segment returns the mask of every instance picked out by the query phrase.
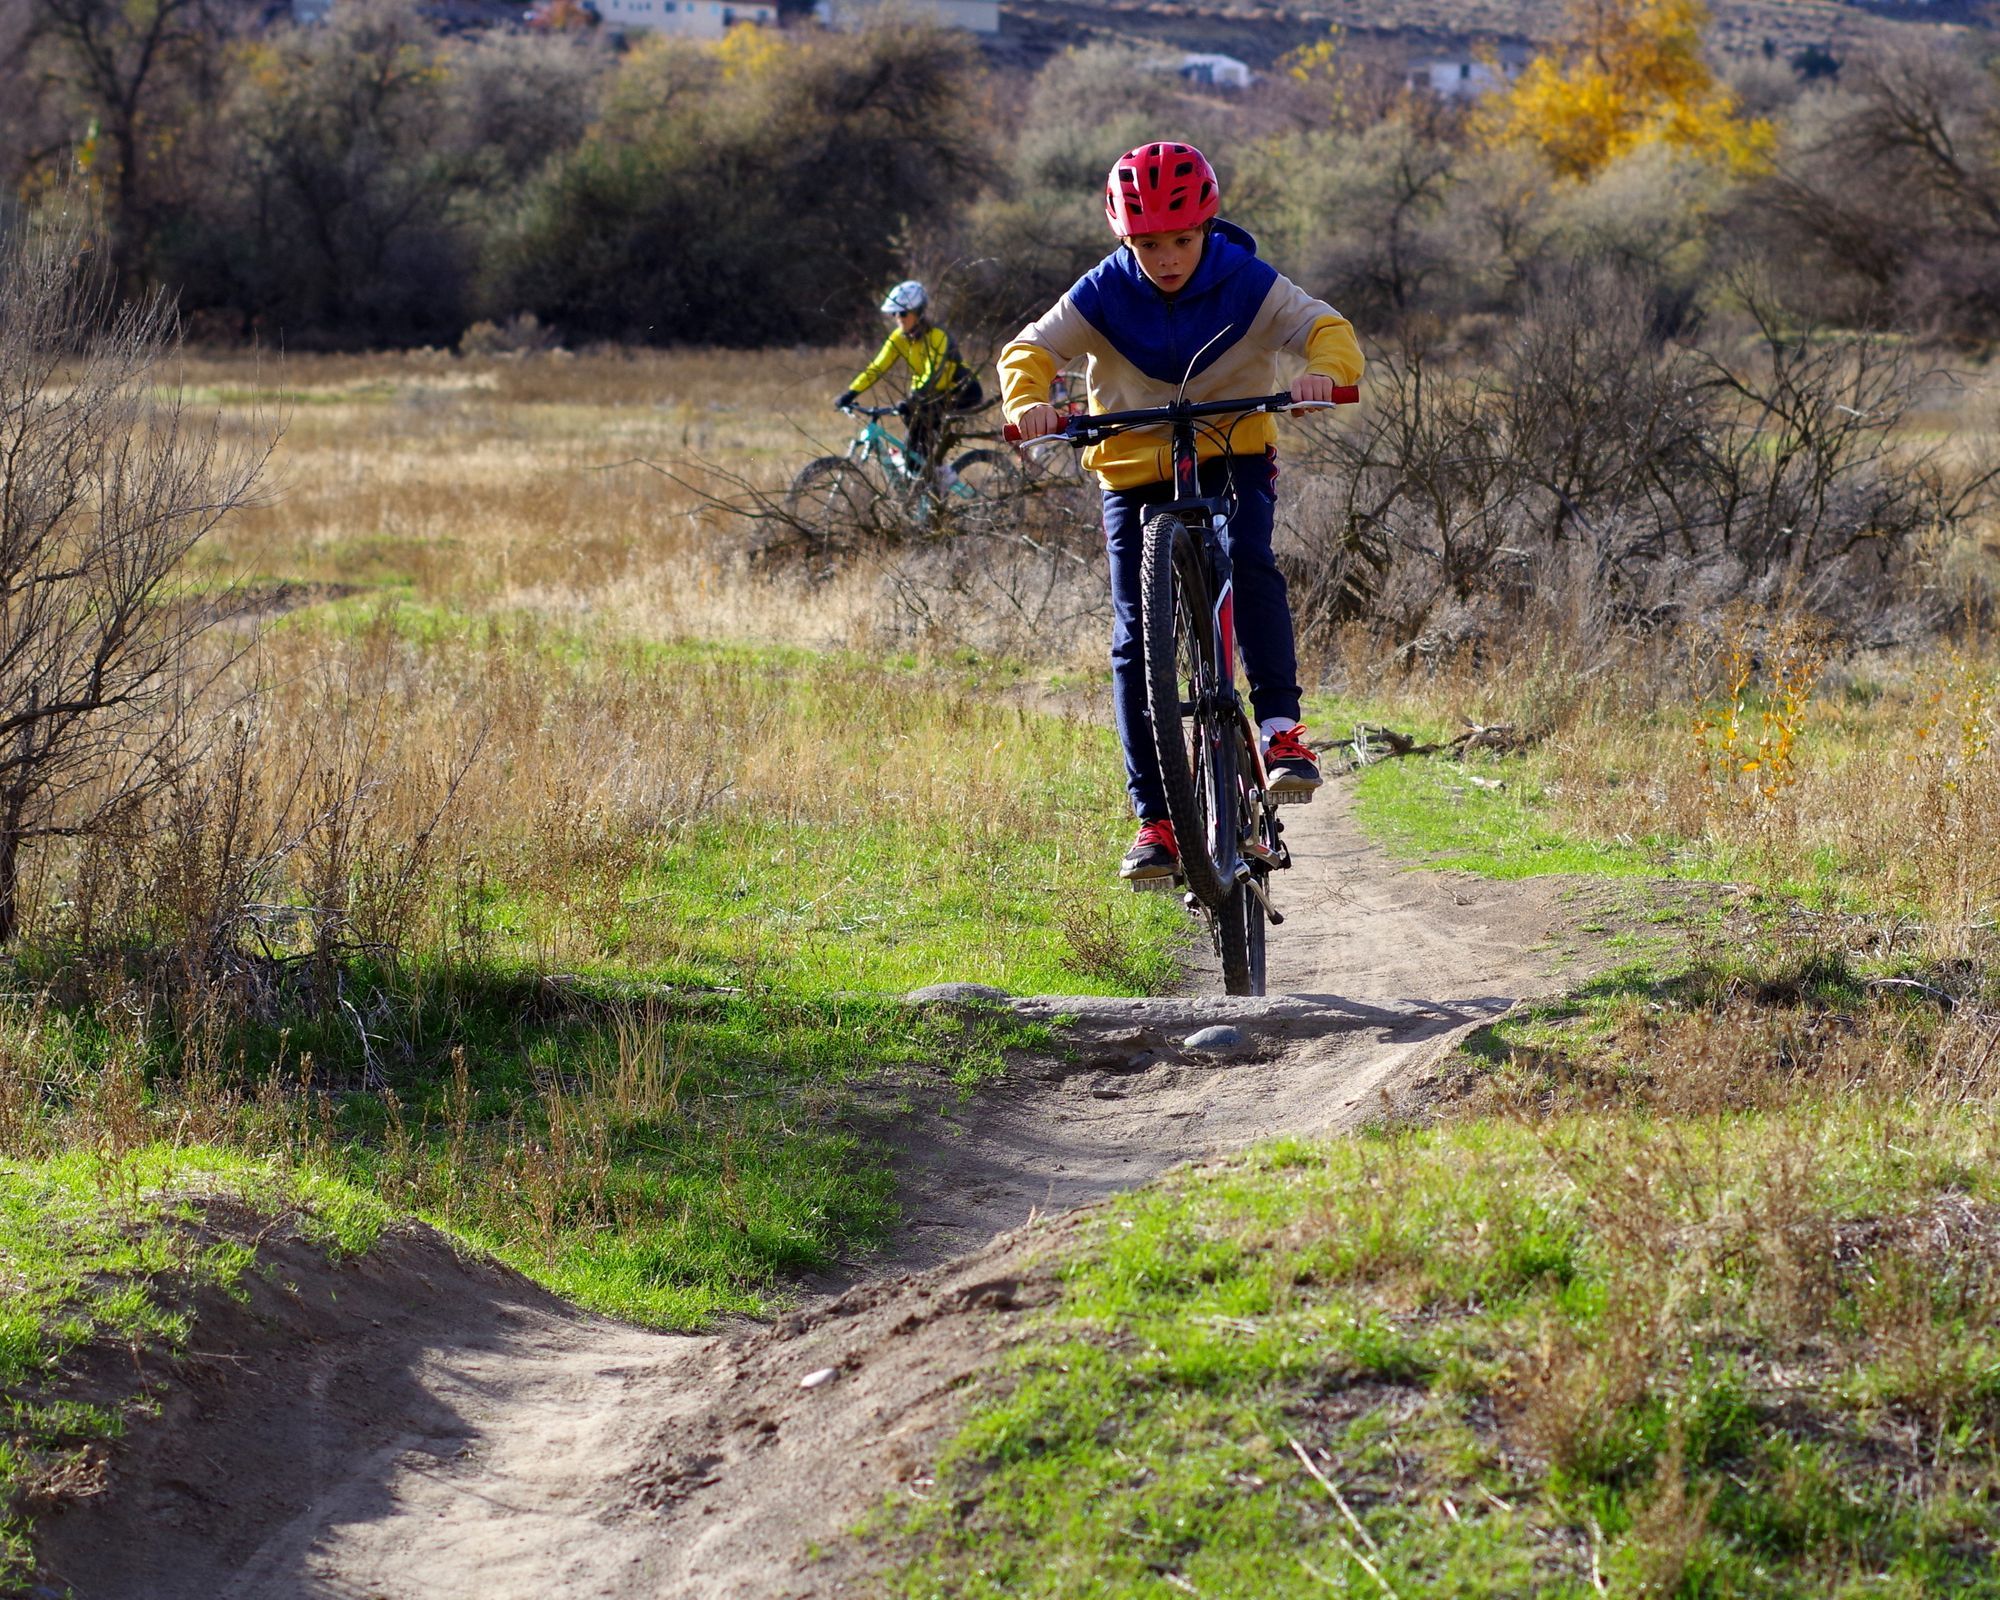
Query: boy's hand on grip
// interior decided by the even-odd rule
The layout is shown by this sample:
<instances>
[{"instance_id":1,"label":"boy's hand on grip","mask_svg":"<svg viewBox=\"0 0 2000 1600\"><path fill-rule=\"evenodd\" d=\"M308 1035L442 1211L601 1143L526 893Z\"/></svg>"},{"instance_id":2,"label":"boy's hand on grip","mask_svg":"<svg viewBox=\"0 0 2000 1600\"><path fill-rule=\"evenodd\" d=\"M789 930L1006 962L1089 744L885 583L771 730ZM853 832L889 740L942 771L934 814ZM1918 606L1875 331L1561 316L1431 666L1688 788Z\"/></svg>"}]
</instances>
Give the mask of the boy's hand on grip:
<instances>
[{"instance_id":1,"label":"boy's hand on grip","mask_svg":"<svg viewBox=\"0 0 2000 1600\"><path fill-rule=\"evenodd\" d=\"M1303 373L1293 381L1290 387L1291 396L1295 402L1333 403L1335 399L1335 386L1331 377L1321 374Z\"/></svg>"},{"instance_id":2,"label":"boy's hand on grip","mask_svg":"<svg viewBox=\"0 0 2000 1600\"><path fill-rule=\"evenodd\" d=\"M1016 425L1016 430L1023 441L1037 439L1060 431L1066 421L1053 405L1038 402L1023 413Z\"/></svg>"}]
</instances>

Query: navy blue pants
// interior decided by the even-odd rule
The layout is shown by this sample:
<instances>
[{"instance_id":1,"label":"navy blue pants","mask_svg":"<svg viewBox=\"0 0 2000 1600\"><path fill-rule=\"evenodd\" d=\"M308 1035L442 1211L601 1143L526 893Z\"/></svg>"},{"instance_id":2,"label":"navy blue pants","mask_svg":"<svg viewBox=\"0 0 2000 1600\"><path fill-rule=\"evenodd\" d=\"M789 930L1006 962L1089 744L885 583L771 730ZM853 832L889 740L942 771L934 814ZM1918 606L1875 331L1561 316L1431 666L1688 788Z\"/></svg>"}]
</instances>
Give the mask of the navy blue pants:
<instances>
[{"instance_id":1,"label":"navy blue pants","mask_svg":"<svg viewBox=\"0 0 2000 1600\"><path fill-rule=\"evenodd\" d=\"M1256 719L1299 718L1300 700L1292 618L1285 583L1272 554L1276 455L1213 457L1200 466L1201 493L1219 495L1232 477L1238 502L1224 541L1233 567L1236 629ZM1103 491L1103 514L1114 614L1111 654L1115 719L1126 761L1128 793L1140 819L1163 819L1167 813L1148 716L1141 618L1142 526L1146 509L1173 500L1172 484L1164 481L1132 489Z\"/></svg>"}]
</instances>

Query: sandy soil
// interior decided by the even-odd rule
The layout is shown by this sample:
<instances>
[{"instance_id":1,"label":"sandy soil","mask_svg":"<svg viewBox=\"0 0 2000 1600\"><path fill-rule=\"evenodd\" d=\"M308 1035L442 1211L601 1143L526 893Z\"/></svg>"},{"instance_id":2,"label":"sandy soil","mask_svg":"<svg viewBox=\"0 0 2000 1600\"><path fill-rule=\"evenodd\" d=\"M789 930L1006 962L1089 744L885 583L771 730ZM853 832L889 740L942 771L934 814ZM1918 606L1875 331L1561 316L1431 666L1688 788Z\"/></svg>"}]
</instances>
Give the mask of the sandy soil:
<instances>
[{"instance_id":1,"label":"sandy soil","mask_svg":"<svg viewBox=\"0 0 2000 1600\"><path fill-rule=\"evenodd\" d=\"M768 1327L694 1338L652 1334L574 1312L510 1272L455 1257L437 1235L412 1228L360 1263L330 1269L305 1247L279 1247L247 1307L217 1307L200 1324L205 1349L158 1422L138 1425L112 1461L108 1489L44 1526L45 1573L84 1600L535 1600L554 1595L742 1600L868 1592L845 1534L896 1482L922 1478L961 1401L1053 1288L1051 1269L1072 1209L1184 1162L1275 1134L1350 1128L1407 1089L1462 1035L1564 977L1550 935L1567 920L1557 880L1510 883L1399 871L1359 836L1340 796L1290 813L1298 868L1282 886L1268 1000L1036 998L1015 1002L1029 1016L1064 1019L1067 1058L1026 1061L969 1102L921 1111L891 1126L909 1224L885 1256L856 1265L854 1285ZM1184 1039L1214 1022L1236 1027L1242 1042L1220 1055L1187 1050Z\"/></svg>"}]
</instances>

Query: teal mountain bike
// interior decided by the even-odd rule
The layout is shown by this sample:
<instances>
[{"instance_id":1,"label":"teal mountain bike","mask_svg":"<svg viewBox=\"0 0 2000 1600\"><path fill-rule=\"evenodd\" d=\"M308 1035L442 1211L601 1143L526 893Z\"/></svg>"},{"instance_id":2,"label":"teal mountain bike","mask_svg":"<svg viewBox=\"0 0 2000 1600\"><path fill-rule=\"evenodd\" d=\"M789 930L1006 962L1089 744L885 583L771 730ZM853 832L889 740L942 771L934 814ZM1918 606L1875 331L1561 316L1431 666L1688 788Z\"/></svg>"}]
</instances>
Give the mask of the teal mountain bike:
<instances>
[{"instance_id":1,"label":"teal mountain bike","mask_svg":"<svg viewBox=\"0 0 2000 1600\"><path fill-rule=\"evenodd\" d=\"M949 462L955 479L947 488L939 486L921 455L883 424L886 417L908 415L905 406L880 407L851 406L846 409L864 419L864 424L844 455L820 457L806 464L795 477L786 496L785 512L800 525L824 533L872 525L884 498L927 523L947 501L955 508L1002 497L1019 471L1011 453L984 449L967 449Z\"/></svg>"}]
</instances>

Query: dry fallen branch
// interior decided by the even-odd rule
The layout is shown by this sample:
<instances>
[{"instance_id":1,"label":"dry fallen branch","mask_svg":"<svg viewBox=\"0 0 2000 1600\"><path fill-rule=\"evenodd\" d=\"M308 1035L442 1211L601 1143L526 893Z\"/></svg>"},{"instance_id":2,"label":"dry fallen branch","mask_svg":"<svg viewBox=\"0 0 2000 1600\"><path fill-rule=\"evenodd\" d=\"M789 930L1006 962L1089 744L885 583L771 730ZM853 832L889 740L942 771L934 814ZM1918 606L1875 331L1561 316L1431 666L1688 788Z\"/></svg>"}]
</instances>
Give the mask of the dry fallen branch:
<instances>
[{"instance_id":1,"label":"dry fallen branch","mask_svg":"<svg viewBox=\"0 0 2000 1600\"><path fill-rule=\"evenodd\" d=\"M1356 1516L1340 1492L1312 1461L1307 1451L1295 1438L1288 1438L1288 1444L1309 1473L1328 1493L1341 1513L1372 1551L1379 1554L1379 1546ZM1396 1592L1373 1561L1337 1528L1334 1532L1346 1551L1374 1581L1390 1600L1396 1600ZM1322 1581L1330 1581L1302 1561L1308 1572Z\"/></svg>"},{"instance_id":2,"label":"dry fallen branch","mask_svg":"<svg viewBox=\"0 0 2000 1600\"><path fill-rule=\"evenodd\" d=\"M1523 733L1512 724L1483 725L1472 724L1449 740L1421 743L1413 736L1381 724L1358 723L1346 748L1352 753L1347 761L1334 770L1338 776L1382 761L1413 756L1445 755L1456 759L1474 751L1508 754L1523 751L1539 740L1540 733Z\"/></svg>"}]
</instances>

